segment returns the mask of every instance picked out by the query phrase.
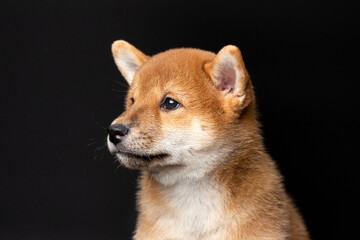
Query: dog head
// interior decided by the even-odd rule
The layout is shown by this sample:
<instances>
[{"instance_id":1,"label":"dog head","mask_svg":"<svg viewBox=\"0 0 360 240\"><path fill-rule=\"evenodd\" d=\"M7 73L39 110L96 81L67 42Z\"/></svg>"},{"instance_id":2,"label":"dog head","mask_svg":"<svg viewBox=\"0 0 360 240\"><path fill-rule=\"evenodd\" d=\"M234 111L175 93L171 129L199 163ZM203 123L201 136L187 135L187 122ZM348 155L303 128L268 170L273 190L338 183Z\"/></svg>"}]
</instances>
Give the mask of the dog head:
<instances>
[{"instance_id":1,"label":"dog head","mask_svg":"<svg viewBox=\"0 0 360 240\"><path fill-rule=\"evenodd\" d=\"M246 122L254 122L254 114L248 109L253 105L254 99L252 86L240 52L238 48L230 45L225 47L217 54L195 49L174 49L149 57L125 41L115 41L112 46L115 63L130 86L126 100L126 111L114 120L108 129L108 147L111 153L117 157L121 164L129 168L147 170L164 183L172 182L180 177L199 177L210 171L233 151L241 142L242 137L241 128L245 128Z\"/></svg>"}]
</instances>

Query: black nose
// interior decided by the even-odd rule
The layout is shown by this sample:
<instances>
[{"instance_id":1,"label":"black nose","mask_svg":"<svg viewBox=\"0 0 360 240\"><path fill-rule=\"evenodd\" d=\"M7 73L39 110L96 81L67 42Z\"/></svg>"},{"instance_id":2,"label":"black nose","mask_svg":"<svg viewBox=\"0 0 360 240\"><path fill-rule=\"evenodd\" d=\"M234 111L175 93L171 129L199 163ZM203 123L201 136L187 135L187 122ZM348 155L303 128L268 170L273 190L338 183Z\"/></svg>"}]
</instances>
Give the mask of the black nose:
<instances>
[{"instance_id":1,"label":"black nose","mask_svg":"<svg viewBox=\"0 0 360 240\"><path fill-rule=\"evenodd\" d=\"M109 134L109 138L112 143L115 144L119 143L121 139L121 137L123 137L129 132L129 128L127 126L120 124L113 124L108 127L107 132Z\"/></svg>"}]
</instances>

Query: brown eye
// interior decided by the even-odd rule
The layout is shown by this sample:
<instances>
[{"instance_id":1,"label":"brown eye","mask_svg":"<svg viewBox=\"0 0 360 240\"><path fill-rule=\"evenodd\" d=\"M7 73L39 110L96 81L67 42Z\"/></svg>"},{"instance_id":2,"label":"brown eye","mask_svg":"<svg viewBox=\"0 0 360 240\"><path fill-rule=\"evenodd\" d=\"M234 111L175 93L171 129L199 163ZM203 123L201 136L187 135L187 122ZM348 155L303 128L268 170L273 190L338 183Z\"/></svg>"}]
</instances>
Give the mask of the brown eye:
<instances>
[{"instance_id":1,"label":"brown eye","mask_svg":"<svg viewBox=\"0 0 360 240\"><path fill-rule=\"evenodd\" d=\"M175 100L170 98L166 98L164 102L161 104L161 108L165 110L173 110L177 109L180 105L180 103L176 101Z\"/></svg>"}]
</instances>

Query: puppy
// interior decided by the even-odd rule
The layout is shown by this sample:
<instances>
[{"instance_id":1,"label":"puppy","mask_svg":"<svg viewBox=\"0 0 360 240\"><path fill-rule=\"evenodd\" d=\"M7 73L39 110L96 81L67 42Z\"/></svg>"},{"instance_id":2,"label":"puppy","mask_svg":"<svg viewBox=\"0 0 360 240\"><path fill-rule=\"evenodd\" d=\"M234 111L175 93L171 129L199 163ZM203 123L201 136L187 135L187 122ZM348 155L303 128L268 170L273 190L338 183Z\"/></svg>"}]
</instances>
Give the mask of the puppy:
<instances>
[{"instance_id":1,"label":"puppy","mask_svg":"<svg viewBox=\"0 0 360 240\"><path fill-rule=\"evenodd\" d=\"M113 121L108 130L108 149L124 167L141 170L141 177L139 182L138 203L139 214L134 239L139 240L196 240L200 239L213 240L250 240L311 239L301 217L284 189L281 176L274 162L265 150L256 115L254 91L240 52L236 46L227 45L216 54L196 49L174 49L149 57L125 41L115 41L111 47L116 65L130 86L126 99L126 111Z\"/></svg>"}]
</instances>

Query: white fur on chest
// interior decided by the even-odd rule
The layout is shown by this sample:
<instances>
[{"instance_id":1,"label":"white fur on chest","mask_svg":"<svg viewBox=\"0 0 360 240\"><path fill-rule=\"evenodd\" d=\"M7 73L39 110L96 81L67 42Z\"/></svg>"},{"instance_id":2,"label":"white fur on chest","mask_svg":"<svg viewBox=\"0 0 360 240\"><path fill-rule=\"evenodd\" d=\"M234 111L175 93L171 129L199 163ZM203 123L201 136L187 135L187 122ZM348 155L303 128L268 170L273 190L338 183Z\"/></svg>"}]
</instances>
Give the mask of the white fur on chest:
<instances>
[{"instance_id":1,"label":"white fur on chest","mask_svg":"<svg viewBox=\"0 0 360 240\"><path fill-rule=\"evenodd\" d=\"M183 181L172 186L164 188L160 193L167 206L172 211L159 211L156 218L155 227L163 230L166 234L163 239L185 239L189 240L196 239L219 239L218 236L223 234L224 216L224 197L221 193L220 188L217 184L210 180L194 181Z\"/></svg>"}]
</instances>

